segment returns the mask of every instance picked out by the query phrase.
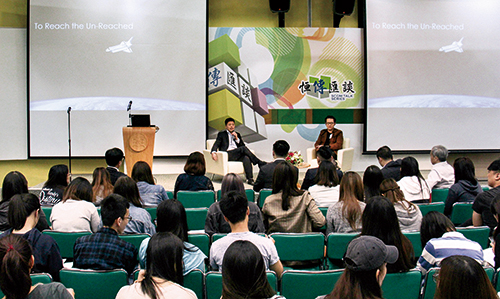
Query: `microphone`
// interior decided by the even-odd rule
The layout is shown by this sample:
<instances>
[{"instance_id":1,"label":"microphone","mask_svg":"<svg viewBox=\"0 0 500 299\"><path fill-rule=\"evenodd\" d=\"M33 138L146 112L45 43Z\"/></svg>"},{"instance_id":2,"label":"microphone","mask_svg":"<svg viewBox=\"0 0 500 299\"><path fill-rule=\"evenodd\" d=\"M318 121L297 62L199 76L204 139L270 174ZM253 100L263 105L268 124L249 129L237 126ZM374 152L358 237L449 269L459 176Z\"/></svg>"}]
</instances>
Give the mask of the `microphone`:
<instances>
[{"instance_id":1,"label":"microphone","mask_svg":"<svg viewBox=\"0 0 500 299\"><path fill-rule=\"evenodd\" d=\"M127 107L127 111L130 111L131 110L132 102L133 104L132 100L131 100L128 105Z\"/></svg>"},{"instance_id":2,"label":"microphone","mask_svg":"<svg viewBox=\"0 0 500 299\"><path fill-rule=\"evenodd\" d=\"M70 113L72 108L70 107L68 107L67 111L68 115Z\"/></svg>"}]
</instances>

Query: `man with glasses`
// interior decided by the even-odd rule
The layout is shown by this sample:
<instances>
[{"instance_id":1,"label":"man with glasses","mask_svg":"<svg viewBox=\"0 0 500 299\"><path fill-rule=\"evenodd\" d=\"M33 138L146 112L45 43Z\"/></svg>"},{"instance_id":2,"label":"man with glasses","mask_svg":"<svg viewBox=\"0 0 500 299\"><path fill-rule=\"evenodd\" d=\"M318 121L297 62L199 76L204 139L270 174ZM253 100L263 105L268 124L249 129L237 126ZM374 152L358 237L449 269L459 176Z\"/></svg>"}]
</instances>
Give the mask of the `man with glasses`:
<instances>
[{"instance_id":1,"label":"man with glasses","mask_svg":"<svg viewBox=\"0 0 500 299\"><path fill-rule=\"evenodd\" d=\"M341 130L334 128L336 124L336 120L334 116L329 115L325 117L326 129L321 130L317 140L314 145L317 151L321 147L325 146L329 148L336 154L339 149L342 149L343 143L343 134Z\"/></svg>"}]
</instances>

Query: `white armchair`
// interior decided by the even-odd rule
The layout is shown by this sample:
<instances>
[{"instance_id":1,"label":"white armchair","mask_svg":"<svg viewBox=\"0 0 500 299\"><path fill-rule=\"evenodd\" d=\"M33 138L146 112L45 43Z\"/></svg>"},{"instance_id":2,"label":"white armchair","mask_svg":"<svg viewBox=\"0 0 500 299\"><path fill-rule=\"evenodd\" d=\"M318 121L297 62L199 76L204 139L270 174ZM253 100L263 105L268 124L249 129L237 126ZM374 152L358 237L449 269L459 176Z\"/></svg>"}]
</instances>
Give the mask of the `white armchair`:
<instances>
[{"instance_id":1,"label":"white armchair","mask_svg":"<svg viewBox=\"0 0 500 299\"><path fill-rule=\"evenodd\" d=\"M354 148L350 148L350 139L344 137L343 145L342 149L338 150L337 155L337 163L339 167L343 172L348 171L352 168L352 164L354 155ZM306 161L313 167L318 167L316 156L316 151L314 147L307 149L306 157Z\"/></svg>"},{"instance_id":2,"label":"white armchair","mask_svg":"<svg viewBox=\"0 0 500 299\"><path fill-rule=\"evenodd\" d=\"M206 172L223 176L229 173L233 173L240 174L244 173L243 163L239 161L228 161L228 156L227 152L219 152L221 151L216 152L217 156L217 161L212 160L211 149L216 139L208 139L206 142L206 148L203 153L205 159L206 167Z\"/></svg>"}]
</instances>

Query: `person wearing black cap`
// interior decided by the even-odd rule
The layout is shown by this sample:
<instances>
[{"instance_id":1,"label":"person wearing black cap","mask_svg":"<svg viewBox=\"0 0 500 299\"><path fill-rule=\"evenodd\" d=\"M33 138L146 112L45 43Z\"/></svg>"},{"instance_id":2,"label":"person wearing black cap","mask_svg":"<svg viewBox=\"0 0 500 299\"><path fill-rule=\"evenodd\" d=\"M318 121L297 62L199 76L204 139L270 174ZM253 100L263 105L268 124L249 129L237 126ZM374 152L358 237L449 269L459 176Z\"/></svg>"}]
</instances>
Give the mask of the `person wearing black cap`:
<instances>
[{"instance_id":1,"label":"person wearing black cap","mask_svg":"<svg viewBox=\"0 0 500 299\"><path fill-rule=\"evenodd\" d=\"M378 238L371 236L360 236L349 243L344 259L346 268L344 272L337 282L332 292L325 296L321 296L317 298L331 299L352 298L382 298L382 293L381 286L387 272L386 264L396 262L399 256L398 249L394 246L386 245Z\"/></svg>"},{"instance_id":2,"label":"person wearing black cap","mask_svg":"<svg viewBox=\"0 0 500 299\"><path fill-rule=\"evenodd\" d=\"M487 169L488 171L487 177L488 179L488 186L493 188L479 194L475 199L472 206L473 212L472 218L472 222L474 226L480 226L485 225L490 228L490 236L493 231L496 226L497 226L497 222L492 213L490 207L493 200L497 195L500 195L500 159L497 159L490 164Z\"/></svg>"}]
</instances>

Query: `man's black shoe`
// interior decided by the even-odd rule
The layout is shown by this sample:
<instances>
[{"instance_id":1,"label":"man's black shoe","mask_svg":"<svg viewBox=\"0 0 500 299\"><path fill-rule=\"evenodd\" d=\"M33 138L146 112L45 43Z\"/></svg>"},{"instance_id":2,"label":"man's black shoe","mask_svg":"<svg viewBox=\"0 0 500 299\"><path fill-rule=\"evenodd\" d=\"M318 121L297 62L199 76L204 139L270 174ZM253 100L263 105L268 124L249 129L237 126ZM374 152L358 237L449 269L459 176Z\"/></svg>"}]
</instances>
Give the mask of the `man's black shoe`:
<instances>
[{"instance_id":1,"label":"man's black shoe","mask_svg":"<svg viewBox=\"0 0 500 299\"><path fill-rule=\"evenodd\" d=\"M254 180L252 179L248 179L247 181L247 185L248 184L253 186L254 184Z\"/></svg>"}]
</instances>

